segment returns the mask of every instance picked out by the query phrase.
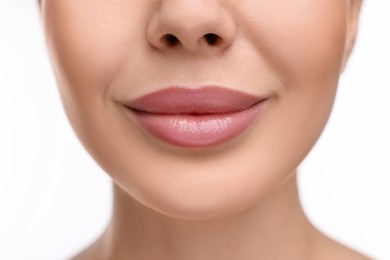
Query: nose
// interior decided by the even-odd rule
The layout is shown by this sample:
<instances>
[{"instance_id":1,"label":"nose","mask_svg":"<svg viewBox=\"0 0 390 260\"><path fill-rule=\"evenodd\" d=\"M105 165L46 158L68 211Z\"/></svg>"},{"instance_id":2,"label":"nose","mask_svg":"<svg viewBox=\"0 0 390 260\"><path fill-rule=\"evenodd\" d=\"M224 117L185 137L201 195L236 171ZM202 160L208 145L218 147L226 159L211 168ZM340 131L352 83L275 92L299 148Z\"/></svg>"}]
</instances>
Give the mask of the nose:
<instances>
[{"instance_id":1,"label":"nose","mask_svg":"<svg viewBox=\"0 0 390 260\"><path fill-rule=\"evenodd\" d=\"M160 0L161 3L158 10L153 15L147 27L147 37L150 44L154 47L161 51L182 48L190 52L195 53L209 52L213 50L222 50L230 46L234 41L236 34L236 26L232 17L226 9L220 5L218 0Z\"/></svg>"}]
</instances>

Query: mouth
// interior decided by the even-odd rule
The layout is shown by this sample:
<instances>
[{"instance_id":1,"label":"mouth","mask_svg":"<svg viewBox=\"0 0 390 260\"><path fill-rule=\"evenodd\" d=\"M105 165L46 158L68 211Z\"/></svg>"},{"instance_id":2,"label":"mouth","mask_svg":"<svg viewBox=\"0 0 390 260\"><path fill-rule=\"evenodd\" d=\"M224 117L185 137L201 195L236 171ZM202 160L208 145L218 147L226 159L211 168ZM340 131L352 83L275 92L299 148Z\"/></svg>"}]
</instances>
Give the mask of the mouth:
<instances>
[{"instance_id":1,"label":"mouth","mask_svg":"<svg viewBox=\"0 0 390 260\"><path fill-rule=\"evenodd\" d=\"M212 86L196 88L172 87L148 94L126 104L125 105L130 112L135 117L138 124L142 129L156 138L172 145L184 147L206 147L221 144L229 141L244 133L260 116L264 110L265 98L252 95L238 91L220 87Z\"/></svg>"}]
</instances>

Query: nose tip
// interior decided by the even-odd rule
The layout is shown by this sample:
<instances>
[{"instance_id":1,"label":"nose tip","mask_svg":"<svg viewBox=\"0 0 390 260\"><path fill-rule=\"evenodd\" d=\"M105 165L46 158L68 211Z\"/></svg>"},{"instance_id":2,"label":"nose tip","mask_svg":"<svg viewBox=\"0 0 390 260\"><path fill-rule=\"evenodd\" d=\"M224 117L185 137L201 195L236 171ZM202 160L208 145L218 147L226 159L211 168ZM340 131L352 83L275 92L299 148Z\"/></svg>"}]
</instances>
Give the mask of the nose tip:
<instances>
[{"instance_id":1,"label":"nose tip","mask_svg":"<svg viewBox=\"0 0 390 260\"><path fill-rule=\"evenodd\" d=\"M236 29L233 20L225 10L213 1L183 0L167 0L162 5L159 11L152 18L148 26L147 34L148 40L152 46L160 50L177 49L181 47L191 52L201 52L205 50L216 49L223 49L231 45L235 37Z\"/></svg>"}]
</instances>

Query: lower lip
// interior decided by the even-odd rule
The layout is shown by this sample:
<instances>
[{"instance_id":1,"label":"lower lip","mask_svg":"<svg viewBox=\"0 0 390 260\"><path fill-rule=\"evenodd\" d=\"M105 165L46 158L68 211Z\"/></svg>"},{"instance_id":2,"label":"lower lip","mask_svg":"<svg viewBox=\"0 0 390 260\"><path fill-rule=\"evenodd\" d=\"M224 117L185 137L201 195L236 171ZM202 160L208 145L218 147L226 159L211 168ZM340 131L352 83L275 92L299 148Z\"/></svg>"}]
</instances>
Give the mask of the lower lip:
<instances>
[{"instance_id":1,"label":"lower lip","mask_svg":"<svg viewBox=\"0 0 390 260\"><path fill-rule=\"evenodd\" d=\"M264 100L245 110L237 112L222 114L208 114L200 115L178 114L157 114L141 112L131 110L135 115L140 126L156 138L177 146L188 147L203 147L212 146L224 143L242 134L259 118L262 113L265 101Z\"/></svg>"}]
</instances>

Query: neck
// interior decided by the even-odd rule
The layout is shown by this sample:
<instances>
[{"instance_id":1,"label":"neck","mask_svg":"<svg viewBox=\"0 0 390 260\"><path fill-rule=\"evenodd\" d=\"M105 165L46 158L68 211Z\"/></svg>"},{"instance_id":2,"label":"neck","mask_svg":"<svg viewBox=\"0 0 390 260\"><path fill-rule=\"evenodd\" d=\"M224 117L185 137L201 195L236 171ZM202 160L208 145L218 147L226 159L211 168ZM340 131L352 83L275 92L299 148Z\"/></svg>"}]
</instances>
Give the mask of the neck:
<instances>
[{"instance_id":1,"label":"neck","mask_svg":"<svg viewBox=\"0 0 390 260\"><path fill-rule=\"evenodd\" d=\"M154 211L140 204L118 187L114 185L114 210L111 222L107 229L95 245L95 249L99 248L99 255L104 257L98 259L163 259L175 260L184 259L301 259L307 259L314 229L305 216L299 201L295 174L266 198L253 207L237 214L220 219L201 221L191 221L173 218Z\"/></svg>"}]
</instances>

